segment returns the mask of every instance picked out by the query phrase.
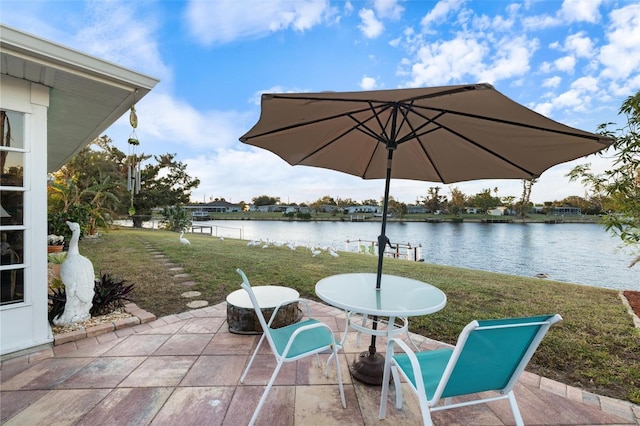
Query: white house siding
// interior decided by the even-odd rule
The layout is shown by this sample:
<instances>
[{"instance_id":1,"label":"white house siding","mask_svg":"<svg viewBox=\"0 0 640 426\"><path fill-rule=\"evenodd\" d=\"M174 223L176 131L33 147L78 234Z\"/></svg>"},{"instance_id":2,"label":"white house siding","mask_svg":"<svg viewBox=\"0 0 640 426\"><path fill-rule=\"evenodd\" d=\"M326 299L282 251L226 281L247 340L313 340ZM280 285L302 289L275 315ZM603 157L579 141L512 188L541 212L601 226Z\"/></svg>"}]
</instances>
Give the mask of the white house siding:
<instances>
[{"instance_id":1,"label":"white house siding","mask_svg":"<svg viewBox=\"0 0 640 426\"><path fill-rule=\"evenodd\" d=\"M23 350L32 350L43 345L50 345L53 339L48 320L47 295L47 171L55 171L71 158L73 153L87 145L118 118L127 112L133 103L143 98L159 80L121 67L9 27L0 23L0 54L2 61L0 72L0 108L18 114L24 114L23 148L19 148L24 162L23 186L10 188L23 192L23 222L18 224L5 220L2 224L3 230L22 233L23 240L21 262L2 265L3 269L24 268L24 292L17 302L0 305L0 355L3 359ZM6 151L17 151L13 146Z\"/></svg>"},{"instance_id":2,"label":"white house siding","mask_svg":"<svg viewBox=\"0 0 640 426\"><path fill-rule=\"evenodd\" d=\"M0 307L0 355L51 343L53 338L47 317L47 240L41 237L47 234L47 196L46 192L47 178L47 111L49 104L49 91L47 87L4 75L0 80L0 109L25 113L25 125L24 204L24 218L23 222L24 236L24 255L22 261L24 265L24 295L23 302Z\"/></svg>"}]
</instances>

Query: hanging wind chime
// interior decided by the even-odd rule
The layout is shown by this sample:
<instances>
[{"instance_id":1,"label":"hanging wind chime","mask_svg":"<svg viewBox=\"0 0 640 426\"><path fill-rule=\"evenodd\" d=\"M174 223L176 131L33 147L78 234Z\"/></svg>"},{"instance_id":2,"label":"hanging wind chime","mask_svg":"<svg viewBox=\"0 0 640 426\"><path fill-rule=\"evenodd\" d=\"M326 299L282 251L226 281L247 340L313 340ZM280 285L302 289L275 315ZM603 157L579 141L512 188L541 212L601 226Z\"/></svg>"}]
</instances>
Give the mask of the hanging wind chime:
<instances>
[{"instance_id":1,"label":"hanging wind chime","mask_svg":"<svg viewBox=\"0 0 640 426\"><path fill-rule=\"evenodd\" d=\"M135 109L135 100L131 107L129 119L132 130L128 140L129 147L127 171L127 187L131 194L131 204L128 212L130 216L135 215L134 200L134 195L140 192L141 179L140 166L140 159L138 156L137 148L139 145L139 141L136 134L136 130L138 123L138 121Z\"/></svg>"}]
</instances>

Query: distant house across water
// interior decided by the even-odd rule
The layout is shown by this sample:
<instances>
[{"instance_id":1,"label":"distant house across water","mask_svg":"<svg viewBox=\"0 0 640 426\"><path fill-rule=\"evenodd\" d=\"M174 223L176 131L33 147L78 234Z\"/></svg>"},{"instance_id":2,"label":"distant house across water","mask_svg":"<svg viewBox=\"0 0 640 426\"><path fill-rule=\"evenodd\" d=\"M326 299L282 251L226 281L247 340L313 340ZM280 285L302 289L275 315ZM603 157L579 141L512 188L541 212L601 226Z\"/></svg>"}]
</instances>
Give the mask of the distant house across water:
<instances>
[{"instance_id":1,"label":"distant house across water","mask_svg":"<svg viewBox=\"0 0 640 426\"><path fill-rule=\"evenodd\" d=\"M408 206L407 207L407 213L410 214L420 214L429 213L429 209L425 206L421 205L410 205Z\"/></svg>"},{"instance_id":2,"label":"distant house across water","mask_svg":"<svg viewBox=\"0 0 640 426\"><path fill-rule=\"evenodd\" d=\"M380 213L381 211L381 207L368 205L359 205L355 206L351 206L346 208L346 212L349 214L360 213Z\"/></svg>"},{"instance_id":3,"label":"distant house across water","mask_svg":"<svg viewBox=\"0 0 640 426\"><path fill-rule=\"evenodd\" d=\"M212 201L214 202L207 203L188 205L184 208L191 213L192 219L197 220L205 220L213 213L218 213L239 212L242 210L240 204L233 204L226 201Z\"/></svg>"}]
</instances>

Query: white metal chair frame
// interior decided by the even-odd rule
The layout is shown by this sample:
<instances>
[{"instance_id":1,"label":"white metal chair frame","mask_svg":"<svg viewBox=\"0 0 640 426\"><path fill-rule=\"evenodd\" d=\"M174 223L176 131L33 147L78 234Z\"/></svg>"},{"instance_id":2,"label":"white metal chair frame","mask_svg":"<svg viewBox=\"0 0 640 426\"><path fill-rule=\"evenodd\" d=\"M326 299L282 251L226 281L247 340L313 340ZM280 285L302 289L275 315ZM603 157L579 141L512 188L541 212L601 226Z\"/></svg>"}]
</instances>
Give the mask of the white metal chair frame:
<instances>
[{"instance_id":1,"label":"white metal chair frame","mask_svg":"<svg viewBox=\"0 0 640 426\"><path fill-rule=\"evenodd\" d=\"M357 331L356 338L356 343L359 348L362 333L372 335L390 337L399 334L406 333L408 339L416 350L420 350L413 340L408 330L409 321L407 317L395 317L394 324L390 324L389 320L381 318L377 319L377 329L375 330L367 324L370 322L373 323L373 318L369 318L368 315L355 312L346 311L346 322L344 335L341 341L343 347L347 337L349 326Z\"/></svg>"},{"instance_id":2,"label":"white metal chair frame","mask_svg":"<svg viewBox=\"0 0 640 426\"><path fill-rule=\"evenodd\" d=\"M380 405L379 418L384 419L386 412L386 406L388 397L390 372L393 376L393 381L396 394L396 408L402 408L402 388L399 371L418 398L424 424L432 426L431 412L484 403L504 399L508 399L515 421L516 425L524 425L513 390L516 383L541 341L552 324L563 319L559 314L546 317L532 317L532 321L506 324L481 326L479 321L473 321L466 326L461 333L454 349L443 349L429 352L441 351L445 360L449 357L444 370L439 377L430 376L429 379L438 379L437 386L432 396L428 400L423 377L424 373L429 367L429 360L421 364L416 355L403 341L393 338L388 342L383 379L383 386ZM474 392L465 392L457 393L447 390L452 374L470 336L475 331L520 327L539 326L538 330L520 357L516 367L510 374L508 382L504 387L496 389L489 386ZM473 400L453 404L449 403L451 397L490 390L498 392L498 396L483 397ZM396 345L404 352L410 361L412 380L394 357L394 349ZM444 405L437 406L443 397L444 392Z\"/></svg>"},{"instance_id":3,"label":"white metal chair frame","mask_svg":"<svg viewBox=\"0 0 640 426\"><path fill-rule=\"evenodd\" d=\"M343 347L335 341L333 331L325 324L314 319L310 318L310 309L308 303L302 299L291 300L283 302L276 306L267 324L248 279L242 270L237 269L243 280L241 287L247 291L263 331L262 335L240 379L242 384L262 344L266 339L277 361L277 365L255 410L249 424L254 424L272 386L283 364L287 362L291 362L315 354L319 364L319 353L330 353L325 372L328 377L328 369L331 359L335 359L335 363L340 394L343 407L346 408L346 404L337 350ZM301 322L276 329L270 328L272 322L276 317L277 312L282 305L288 304L296 301L305 305L308 319ZM289 335L285 346L279 345L275 342L272 333ZM306 346L304 341L313 333L316 340L304 350L300 352L300 345ZM317 337L321 337L324 341L317 341Z\"/></svg>"}]
</instances>

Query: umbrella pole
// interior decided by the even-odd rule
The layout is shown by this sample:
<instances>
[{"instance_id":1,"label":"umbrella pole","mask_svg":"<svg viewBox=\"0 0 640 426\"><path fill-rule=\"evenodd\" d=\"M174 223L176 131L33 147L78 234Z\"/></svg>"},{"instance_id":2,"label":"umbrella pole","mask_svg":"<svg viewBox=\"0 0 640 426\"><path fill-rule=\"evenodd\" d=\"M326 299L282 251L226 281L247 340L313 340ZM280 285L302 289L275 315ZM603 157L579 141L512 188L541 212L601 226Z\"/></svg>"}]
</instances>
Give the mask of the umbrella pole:
<instances>
[{"instance_id":1,"label":"umbrella pole","mask_svg":"<svg viewBox=\"0 0 640 426\"><path fill-rule=\"evenodd\" d=\"M373 333L371 337L371 342L368 351L362 352L359 355L354 361L351 370L352 375L361 382L372 385L381 385L384 371L384 356L376 352L376 333L378 321L378 316L374 316L372 324ZM394 148L388 147L388 155L383 207L381 233L378 237L378 261L376 281L376 291L380 292L384 252L389 241L386 235L386 229L392 161ZM389 324L390 328L394 324Z\"/></svg>"}]
</instances>

